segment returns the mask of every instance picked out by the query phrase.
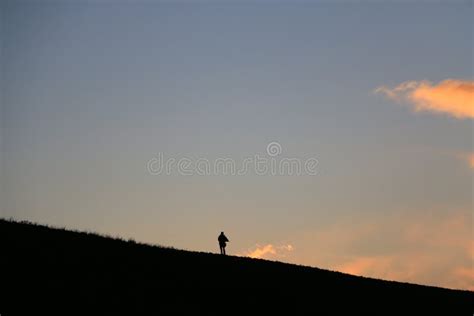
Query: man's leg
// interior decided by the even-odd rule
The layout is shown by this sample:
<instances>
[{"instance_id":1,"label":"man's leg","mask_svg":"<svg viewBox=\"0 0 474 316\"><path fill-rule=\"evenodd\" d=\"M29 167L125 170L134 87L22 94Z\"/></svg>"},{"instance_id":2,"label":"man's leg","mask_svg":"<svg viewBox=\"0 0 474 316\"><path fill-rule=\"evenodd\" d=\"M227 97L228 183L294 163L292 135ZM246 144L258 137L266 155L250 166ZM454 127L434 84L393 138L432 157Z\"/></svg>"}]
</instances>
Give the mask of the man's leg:
<instances>
[{"instance_id":1,"label":"man's leg","mask_svg":"<svg viewBox=\"0 0 474 316\"><path fill-rule=\"evenodd\" d=\"M225 256L226 254L225 247L226 246L222 247L223 253Z\"/></svg>"}]
</instances>

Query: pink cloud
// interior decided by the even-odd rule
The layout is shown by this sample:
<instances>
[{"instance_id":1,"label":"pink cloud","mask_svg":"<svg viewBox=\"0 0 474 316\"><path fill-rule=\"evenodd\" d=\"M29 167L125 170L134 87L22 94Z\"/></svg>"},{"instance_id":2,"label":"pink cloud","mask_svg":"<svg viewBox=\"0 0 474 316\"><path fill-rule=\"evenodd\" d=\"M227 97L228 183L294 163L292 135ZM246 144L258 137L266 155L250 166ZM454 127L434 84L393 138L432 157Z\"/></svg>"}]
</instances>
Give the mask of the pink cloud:
<instances>
[{"instance_id":1,"label":"pink cloud","mask_svg":"<svg viewBox=\"0 0 474 316\"><path fill-rule=\"evenodd\" d=\"M424 212L415 210L389 214L382 212L378 215L371 214L370 218L362 215L354 219L341 221L325 227L318 231L303 233L292 237L294 242L298 244L298 251L292 252L288 259L300 263L362 276L455 288L470 289L473 285L472 279L466 278L472 270L472 263L474 252L474 244L472 238L471 211L463 210L447 212Z\"/></svg>"},{"instance_id":2,"label":"pink cloud","mask_svg":"<svg viewBox=\"0 0 474 316\"><path fill-rule=\"evenodd\" d=\"M374 275L372 274L383 276L390 272L390 268L392 260L392 258L385 256L374 256L372 257L356 257L353 259L340 265L334 268L339 271L355 275Z\"/></svg>"},{"instance_id":3,"label":"pink cloud","mask_svg":"<svg viewBox=\"0 0 474 316\"><path fill-rule=\"evenodd\" d=\"M459 278L460 279L462 283L461 287L469 290L474 291L474 267L460 267L454 271L455 276Z\"/></svg>"},{"instance_id":4,"label":"pink cloud","mask_svg":"<svg viewBox=\"0 0 474 316\"><path fill-rule=\"evenodd\" d=\"M474 153L458 153L454 155L459 159L459 160L464 162L470 169L474 170Z\"/></svg>"},{"instance_id":5,"label":"pink cloud","mask_svg":"<svg viewBox=\"0 0 474 316\"><path fill-rule=\"evenodd\" d=\"M468 157L468 162L471 169L474 169L474 153L471 153Z\"/></svg>"}]
</instances>

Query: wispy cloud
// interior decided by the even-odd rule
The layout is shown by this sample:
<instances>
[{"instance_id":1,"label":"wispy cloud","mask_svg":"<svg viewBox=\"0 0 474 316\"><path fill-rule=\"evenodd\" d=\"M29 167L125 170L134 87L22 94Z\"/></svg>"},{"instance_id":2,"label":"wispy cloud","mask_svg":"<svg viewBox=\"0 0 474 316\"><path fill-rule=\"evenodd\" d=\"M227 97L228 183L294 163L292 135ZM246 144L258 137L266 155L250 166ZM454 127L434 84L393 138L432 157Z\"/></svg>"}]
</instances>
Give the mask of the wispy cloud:
<instances>
[{"instance_id":1,"label":"wispy cloud","mask_svg":"<svg viewBox=\"0 0 474 316\"><path fill-rule=\"evenodd\" d=\"M427 111L437 113L441 113L449 115L459 119L468 118L474 118L474 81L452 79L448 79L435 84L428 81L406 81L393 88L385 86L381 86L375 89L373 93L380 93L393 100L401 102L406 102L412 105L415 111Z\"/></svg>"},{"instance_id":2,"label":"wispy cloud","mask_svg":"<svg viewBox=\"0 0 474 316\"><path fill-rule=\"evenodd\" d=\"M259 245L257 244L254 249L249 250L240 255L253 258L266 259L273 259L281 257L285 257L287 253L293 251L293 246L289 244L285 245L275 246L271 244Z\"/></svg>"},{"instance_id":3,"label":"wispy cloud","mask_svg":"<svg viewBox=\"0 0 474 316\"><path fill-rule=\"evenodd\" d=\"M316 231L311 231L293 236L292 239L299 244L298 250L288 256L287 260L357 275L455 288L474 289L474 274L472 268L474 245L471 241L471 210L452 210L440 213L435 211L409 210L390 215L383 213L379 215L372 214L370 218L362 216L356 220L339 222Z\"/></svg>"},{"instance_id":4,"label":"wispy cloud","mask_svg":"<svg viewBox=\"0 0 474 316\"><path fill-rule=\"evenodd\" d=\"M455 156L459 157L457 158L463 161L468 165L470 169L474 170L474 153L460 153Z\"/></svg>"},{"instance_id":5,"label":"wispy cloud","mask_svg":"<svg viewBox=\"0 0 474 316\"><path fill-rule=\"evenodd\" d=\"M376 275L379 277L393 279L397 279L398 276L392 271L391 267L393 264L394 258L390 256L362 256L360 257L356 257L335 267L336 270L355 275Z\"/></svg>"}]
</instances>

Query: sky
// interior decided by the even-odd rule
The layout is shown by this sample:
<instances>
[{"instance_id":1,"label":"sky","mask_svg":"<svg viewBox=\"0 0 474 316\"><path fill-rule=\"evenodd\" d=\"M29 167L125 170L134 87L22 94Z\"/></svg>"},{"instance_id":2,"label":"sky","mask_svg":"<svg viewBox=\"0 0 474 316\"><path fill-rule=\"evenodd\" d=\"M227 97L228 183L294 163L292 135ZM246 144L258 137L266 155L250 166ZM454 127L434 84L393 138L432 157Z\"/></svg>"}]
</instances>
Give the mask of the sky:
<instances>
[{"instance_id":1,"label":"sky","mask_svg":"<svg viewBox=\"0 0 474 316\"><path fill-rule=\"evenodd\" d=\"M226 253L283 261L378 278L474 290L473 187L474 165L473 132L474 104L472 1L359 1L355 2L215 1L64 1L2 1L0 5L1 84L0 141L0 217L89 231L197 251L218 252L217 235L223 230L230 240ZM290 173L281 162L285 159L301 166ZM268 168L265 173L255 167L259 158ZM245 158L250 160L249 168L243 169ZM234 173L227 163L241 171Z\"/></svg>"}]
</instances>

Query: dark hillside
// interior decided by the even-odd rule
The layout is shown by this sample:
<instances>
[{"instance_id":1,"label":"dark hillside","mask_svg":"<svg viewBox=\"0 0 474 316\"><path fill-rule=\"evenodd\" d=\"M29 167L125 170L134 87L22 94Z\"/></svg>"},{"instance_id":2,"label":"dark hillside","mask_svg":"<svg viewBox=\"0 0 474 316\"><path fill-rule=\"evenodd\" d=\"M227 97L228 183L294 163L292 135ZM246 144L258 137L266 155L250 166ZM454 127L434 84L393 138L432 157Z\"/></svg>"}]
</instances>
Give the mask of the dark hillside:
<instances>
[{"instance_id":1,"label":"dark hillside","mask_svg":"<svg viewBox=\"0 0 474 316\"><path fill-rule=\"evenodd\" d=\"M56 229L32 224L0 220L1 278L2 293L0 300L0 312L2 316L23 314L28 315L72 314L91 315L104 315L231 314L285 314L289 315L338 314L357 314L439 315L474 315L474 292L447 289L365 278L313 268L262 260L187 251L164 248L104 237L93 234Z\"/></svg>"}]
</instances>

